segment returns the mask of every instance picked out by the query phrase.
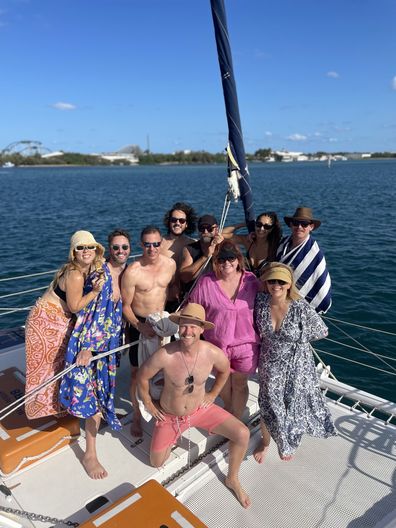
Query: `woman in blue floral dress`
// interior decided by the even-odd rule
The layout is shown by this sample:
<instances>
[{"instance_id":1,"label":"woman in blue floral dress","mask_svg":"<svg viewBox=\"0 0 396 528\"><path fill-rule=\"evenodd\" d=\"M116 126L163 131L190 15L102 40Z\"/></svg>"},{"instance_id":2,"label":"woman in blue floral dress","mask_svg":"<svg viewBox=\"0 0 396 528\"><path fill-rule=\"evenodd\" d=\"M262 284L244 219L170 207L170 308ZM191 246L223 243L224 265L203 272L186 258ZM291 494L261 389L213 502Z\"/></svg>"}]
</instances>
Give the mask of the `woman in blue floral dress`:
<instances>
[{"instance_id":1,"label":"woman in blue floral dress","mask_svg":"<svg viewBox=\"0 0 396 528\"><path fill-rule=\"evenodd\" d=\"M327 328L321 318L297 292L295 288L292 270L286 264L274 263L269 264L262 276L265 291L257 294L255 309L255 321L261 340L261 350L259 360L259 401L262 438L254 453L255 458L260 464L264 460L271 438L276 442L280 458L284 460L290 460L300 444L303 434L324 438L337 434L328 408L320 391L314 362L309 342L320 339L327 335Z\"/></svg>"},{"instance_id":2,"label":"woman in blue floral dress","mask_svg":"<svg viewBox=\"0 0 396 528\"><path fill-rule=\"evenodd\" d=\"M121 425L115 413L114 401L115 391L116 361L116 354L112 354L102 359L91 361L92 357L101 353L120 346L122 314L122 300L115 301L113 297L112 277L108 265L102 261L100 266L88 276L83 289L88 292L97 287L99 278L101 289L97 296L84 308L77 315L77 320L68 345L65 361L65 366L76 365L62 380L59 394L61 403L69 413L77 417L86 419L86 450L83 460L83 464L90 478L98 479L106 477L107 473L98 460L96 450L96 437L102 416L109 423L112 429L117 430L121 429Z\"/></svg>"}]
</instances>

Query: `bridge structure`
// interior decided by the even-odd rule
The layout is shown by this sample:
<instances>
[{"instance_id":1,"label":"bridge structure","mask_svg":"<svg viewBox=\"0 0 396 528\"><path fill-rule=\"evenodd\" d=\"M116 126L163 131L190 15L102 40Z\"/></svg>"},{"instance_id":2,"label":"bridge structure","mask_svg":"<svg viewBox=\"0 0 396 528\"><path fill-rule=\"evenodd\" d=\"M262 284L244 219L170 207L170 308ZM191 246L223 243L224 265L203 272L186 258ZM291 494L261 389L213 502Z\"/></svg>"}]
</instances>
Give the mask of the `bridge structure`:
<instances>
[{"instance_id":1,"label":"bridge structure","mask_svg":"<svg viewBox=\"0 0 396 528\"><path fill-rule=\"evenodd\" d=\"M8 155L19 154L25 156L43 155L51 152L51 149L44 146L42 142L33 140L22 140L13 142L8 145L2 150L0 152L1 155Z\"/></svg>"}]
</instances>

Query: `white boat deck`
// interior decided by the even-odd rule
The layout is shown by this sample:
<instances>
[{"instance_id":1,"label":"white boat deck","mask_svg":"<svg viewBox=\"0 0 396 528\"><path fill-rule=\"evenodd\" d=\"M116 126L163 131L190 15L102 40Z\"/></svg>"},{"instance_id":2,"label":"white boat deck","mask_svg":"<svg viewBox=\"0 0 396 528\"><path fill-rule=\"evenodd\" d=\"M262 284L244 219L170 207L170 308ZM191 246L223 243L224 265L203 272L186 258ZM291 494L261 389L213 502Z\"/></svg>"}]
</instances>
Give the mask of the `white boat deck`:
<instances>
[{"instance_id":1,"label":"white boat deck","mask_svg":"<svg viewBox=\"0 0 396 528\"><path fill-rule=\"evenodd\" d=\"M396 495L395 491L396 469L396 428L373 418L367 418L357 410L352 410L341 404L329 402L340 436L326 440L321 440L305 437L294 459L288 463L280 461L273 443L264 464L258 465L251 454L258 437L257 426L253 428L250 448L241 469L241 482L251 496L253 504L249 510L244 510L222 482L226 470L227 443L223 444L218 451L209 454L175 479L170 478L188 465L188 431L173 452L167 464L159 470L149 465L148 455L151 437L152 423L144 423L145 435L140 443L129 435L131 405L128 398L129 369L125 368L117 380L117 408L126 415L122 418L123 428L121 432L113 432L107 427L101 429L98 436L98 456L110 474L106 479L94 481L86 475L81 465L84 443L83 437L70 447L66 448L4 480L5 484L12 490L13 498L11 503L6 502L0 492L0 505L74 521L81 523L91 516L85 506L98 497L105 497L107 506L151 478L166 483L167 488L191 509L210 528L234 527L270 528L344 528L387 527L396 526ZM190 450L192 459L222 441L221 437L206 435L193 428L190 432ZM253 416L257 411L257 384L250 381L249 415ZM33 525L25 520L21 526L49 526L36 520ZM392 519L387 525L387 515Z\"/></svg>"}]
</instances>

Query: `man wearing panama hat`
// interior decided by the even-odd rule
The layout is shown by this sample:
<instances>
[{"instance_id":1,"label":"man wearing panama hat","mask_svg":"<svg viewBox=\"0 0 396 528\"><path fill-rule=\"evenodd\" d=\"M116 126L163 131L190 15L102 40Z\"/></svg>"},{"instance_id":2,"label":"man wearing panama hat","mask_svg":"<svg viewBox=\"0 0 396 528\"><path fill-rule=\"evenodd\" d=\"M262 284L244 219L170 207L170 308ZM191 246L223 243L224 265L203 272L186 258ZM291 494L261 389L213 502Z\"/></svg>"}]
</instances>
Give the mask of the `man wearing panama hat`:
<instances>
[{"instance_id":1,"label":"man wearing panama hat","mask_svg":"<svg viewBox=\"0 0 396 528\"><path fill-rule=\"evenodd\" d=\"M323 313L327 312L331 305L331 280L327 269L325 257L318 244L311 236L311 232L319 228L321 221L314 218L313 213L311 208L304 206L298 206L293 216L285 216L284 220L291 230L291 235L282 239L277 252L277 261L287 264L293 268L294 277L299 290L300 295L305 298L318 313Z\"/></svg>"},{"instance_id":2,"label":"man wearing panama hat","mask_svg":"<svg viewBox=\"0 0 396 528\"><path fill-rule=\"evenodd\" d=\"M205 309L200 304L189 303L178 313L170 314L169 319L179 325L179 340L170 343L159 349L140 367L138 375L138 387L140 395L146 409L156 420L153 432L150 450L150 463L156 467L161 467L170 455L171 449L183 432L192 427L199 427L212 433L219 434L229 439L229 467L225 483L235 494L244 509L250 506L250 499L239 483L239 469L245 455L249 440L249 430L241 421L213 402L226 383L230 370L229 362L222 350L209 342L199 339L204 330L213 328L214 324L205 320ZM164 377L164 387L159 401L153 402L149 392L149 382L162 369ZM216 373L211 390L206 391L205 384L213 369Z\"/></svg>"}]
</instances>

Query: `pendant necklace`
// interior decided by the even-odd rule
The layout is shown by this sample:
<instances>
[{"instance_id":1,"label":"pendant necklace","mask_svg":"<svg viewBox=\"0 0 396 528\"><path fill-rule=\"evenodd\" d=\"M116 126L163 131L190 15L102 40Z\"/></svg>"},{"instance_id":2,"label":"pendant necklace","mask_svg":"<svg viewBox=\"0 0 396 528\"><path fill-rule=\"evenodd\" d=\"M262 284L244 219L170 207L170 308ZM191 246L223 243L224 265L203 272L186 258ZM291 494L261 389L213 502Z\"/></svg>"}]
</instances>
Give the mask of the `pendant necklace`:
<instances>
[{"instance_id":1,"label":"pendant necklace","mask_svg":"<svg viewBox=\"0 0 396 528\"><path fill-rule=\"evenodd\" d=\"M188 393L192 393L194 389L194 377L193 372L195 368L197 362L198 354L199 356L199 351L198 349L196 356L193 367L191 371L188 369L187 364L184 357L183 352L181 352L181 355L188 374L188 376L185 380L185 385L187 385L187 391Z\"/></svg>"}]
</instances>

